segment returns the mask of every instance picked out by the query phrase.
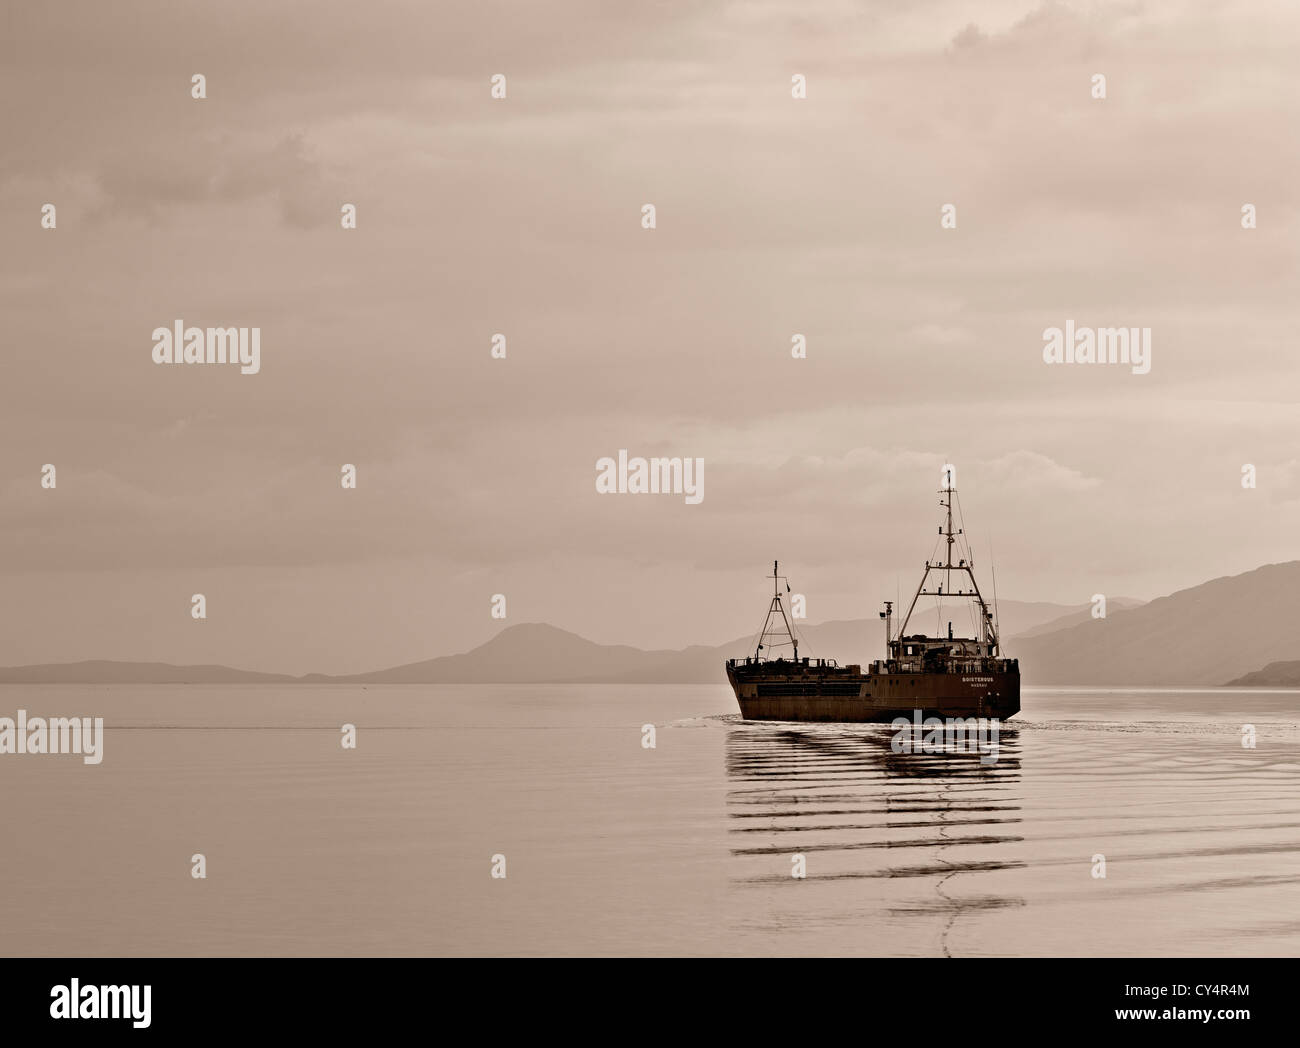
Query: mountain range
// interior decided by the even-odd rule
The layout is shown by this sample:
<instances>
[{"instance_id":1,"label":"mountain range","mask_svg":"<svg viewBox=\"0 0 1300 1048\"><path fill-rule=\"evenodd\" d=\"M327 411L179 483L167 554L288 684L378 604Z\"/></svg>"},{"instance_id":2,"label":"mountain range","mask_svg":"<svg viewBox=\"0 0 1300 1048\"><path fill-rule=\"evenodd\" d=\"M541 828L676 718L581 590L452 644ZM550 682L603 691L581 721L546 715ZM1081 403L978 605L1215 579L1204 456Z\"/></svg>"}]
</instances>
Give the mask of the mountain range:
<instances>
[{"instance_id":1,"label":"mountain range","mask_svg":"<svg viewBox=\"0 0 1300 1048\"><path fill-rule=\"evenodd\" d=\"M1300 660L1271 662L1262 669L1244 675L1228 682L1226 686L1233 687L1253 687L1300 688Z\"/></svg>"},{"instance_id":2,"label":"mountain range","mask_svg":"<svg viewBox=\"0 0 1300 1048\"><path fill-rule=\"evenodd\" d=\"M1219 578L1147 603L1121 598L1109 599L1105 618L1092 618L1092 605L1002 601L997 610L1005 654L1019 659L1025 685L1182 685L1195 686L1300 683L1300 638L1293 624L1300 620L1300 561L1265 566L1240 575ZM510 626L471 651L358 674L296 676L239 670L217 665L188 666L103 660L0 668L0 683L414 683L720 683L724 659L752 654L756 639L745 636L721 645L658 651L597 643L543 622ZM884 624L874 617L798 626L801 654L863 664L883 654ZM946 621L929 621L934 611L910 625L908 633L946 630ZM971 628L954 615L953 624L959 636Z\"/></svg>"}]
</instances>

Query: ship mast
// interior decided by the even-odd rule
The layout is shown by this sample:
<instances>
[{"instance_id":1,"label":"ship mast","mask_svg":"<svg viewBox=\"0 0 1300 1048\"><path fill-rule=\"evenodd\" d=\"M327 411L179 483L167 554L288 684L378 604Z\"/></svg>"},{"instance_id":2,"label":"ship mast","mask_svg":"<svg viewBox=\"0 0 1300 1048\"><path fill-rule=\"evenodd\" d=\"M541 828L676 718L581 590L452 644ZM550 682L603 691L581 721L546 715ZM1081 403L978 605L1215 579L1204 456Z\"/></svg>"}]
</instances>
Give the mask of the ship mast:
<instances>
[{"instance_id":1,"label":"ship mast","mask_svg":"<svg viewBox=\"0 0 1300 1048\"><path fill-rule=\"evenodd\" d=\"M940 504L945 508L945 524L939 529L946 541L945 559L942 563L925 562L925 572L899 629L898 636L901 641L920 596L966 596L974 600L979 607L981 618L981 642L988 645L987 655L993 655L997 652L999 641L991 613L978 588L973 569L973 559L960 558L957 563L953 564L953 544L965 529L953 527L953 499L956 492L950 473L945 472ZM953 572L966 573L972 589L968 592L959 588L954 594L951 583ZM942 579L936 591L925 588L932 572L941 575Z\"/></svg>"},{"instance_id":2,"label":"ship mast","mask_svg":"<svg viewBox=\"0 0 1300 1048\"><path fill-rule=\"evenodd\" d=\"M769 635L780 637L779 630L770 628L773 624L774 617L778 616L790 643L793 647L793 660L798 662L798 641L793 632L782 602L779 587L780 581L787 581L787 592L789 588L787 578L778 574L779 567L778 562L774 561L773 576L773 595L758 642L754 657L757 662L761 657L760 653L766 648L784 646L784 644L765 644Z\"/></svg>"}]
</instances>

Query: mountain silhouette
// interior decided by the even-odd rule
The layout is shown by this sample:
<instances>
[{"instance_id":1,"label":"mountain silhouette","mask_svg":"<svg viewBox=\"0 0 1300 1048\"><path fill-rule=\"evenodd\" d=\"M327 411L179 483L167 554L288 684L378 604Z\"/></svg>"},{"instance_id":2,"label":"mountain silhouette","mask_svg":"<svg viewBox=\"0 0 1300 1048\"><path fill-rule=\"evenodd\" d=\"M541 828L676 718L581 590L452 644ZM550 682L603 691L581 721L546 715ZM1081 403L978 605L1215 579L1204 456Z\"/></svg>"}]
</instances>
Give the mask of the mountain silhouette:
<instances>
[{"instance_id":1,"label":"mountain silhouette","mask_svg":"<svg viewBox=\"0 0 1300 1048\"><path fill-rule=\"evenodd\" d=\"M1144 604L1119 597L1109 600L1106 618L1093 619L1090 603L1073 606L1049 603L1002 601L998 608L1005 653L1019 659L1025 685L1143 685L1300 684L1300 637L1293 623L1300 621L1300 561L1266 565L1240 575L1218 578ZM755 637L741 637L721 645L658 651L598 643L544 622L504 627L495 637L469 651L356 674L295 676L247 671L214 665L183 666L103 660L0 668L0 683L658 683L722 683L724 659L753 654ZM883 654L884 625L875 617L795 626L800 638L800 655L862 665ZM943 630L949 617L959 634L968 627L964 611L939 614L931 609L914 618L908 632Z\"/></svg>"}]
</instances>

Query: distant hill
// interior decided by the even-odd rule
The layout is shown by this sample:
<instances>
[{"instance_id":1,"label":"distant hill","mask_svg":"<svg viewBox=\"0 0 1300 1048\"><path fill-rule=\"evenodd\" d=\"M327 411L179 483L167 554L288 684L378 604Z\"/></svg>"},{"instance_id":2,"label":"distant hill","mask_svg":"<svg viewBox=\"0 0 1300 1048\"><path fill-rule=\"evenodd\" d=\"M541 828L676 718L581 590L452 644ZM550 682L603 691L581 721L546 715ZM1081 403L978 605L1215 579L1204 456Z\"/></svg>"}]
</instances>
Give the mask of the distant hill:
<instances>
[{"instance_id":1,"label":"distant hill","mask_svg":"<svg viewBox=\"0 0 1300 1048\"><path fill-rule=\"evenodd\" d=\"M710 649L687 649L683 652L643 650L624 645L602 645L565 630L542 623L528 623L507 627L487 642L466 653L442 656L396 667L360 674L316 679L342 682L393 683L568 683L583 681L620 681L658 674L667 682L682 682L681 674L674 669L691 652Z\"/></svg>"},{"instance_id":2,"label":"distant hill","mask_svg":"<svg viewBox=\"0 0 1300 1048\"><path fill-rule=\"evenodd\" d=\"M752 654L753 637L741 637L720 646L694 646L677 650L648 651L625 645L602 645L565 630L541 622L509 626L487 642L466 653L446 655L386 669L341 676L310 674L301 677L248 671L216 665L189 666L104 660L0 668L0 683L144 683L156 684L217 683L717 683L724 659ZM862 663L883 654L883 625L875 618L795 626L801 640L801 654ZM1009 626L1031 626L1079 610L1066 605L1007 601L999 606L1005 634Z\"/></svg>"},{"instance_id":3,"label":"distant hill","mask_svg":"<svg viewBox=\"0 0 1300 1048\"><path fill-rule=\"evenodd\" d=\"M740 637L719 646L692 646L684 649L647 651L624 645L601 645L548 624L528 623L507 627L486 643L466 653L435 658L388 669L341 677L312 677L305 680L376 683L715 683L722 679L722 665L725 659L753 654L754 636ZM861 663L883 656L884 628L879 618L832 621L814 625L796 623L801 655L836 659L840 664ZM1007 601L998 606L1004 632L1008 621L1028 627L1091 607Z\"/></svg>"},{"instance_id":4,"label":"distant hill","mask_svg":"<svg viewBox=\"0 0 1300 1048\"><path fill-rule=\"evenodd\" d=\"M1257 670L1227 682L1226 687L1267 687L1300 688L1300 661L1279 661L1270 663L1261 670Z\"/></svg>"},{"instance_id":5,"label":"distant hill","mask_svg":"<svg viewBox=\"0 0 1300 1048\"><path fill-rule=\"evenodd\" d=\"M1217 686L1273 662L1294 658L1300 650L1300 561L1269 565L1238 575L1216 579L1133 608L1110 612L1104 620L1088 618L1078 624L1038 635L1015 638L1007 652L1020 659L1023 680L1028 684L1155 685Z\"/></svg>"},{"instance_id":6,"label":"distant hill","mask_svg":"<svg viewBox=\"0 0 1300 1048\"><path fill-rule=\"evenodd\" d=\"M998 602L997 611L1000 634L1004 640L1019 636L1060 628L1090 616L1091 603L1068 605L1045 602L1023 602L1004 600ZM1136 606L1142 602L1125 598L1115 598L1109 605Z\"/></svg>"},{"instance_id":7,"label":"distant hill","mask_svg":"<svg viewBox=\"0 0 1300 1048\"><path fill-rule=\"evenodd\" d=\"M125 683L174 684L200 683L288 683L296 680L292 676L240 670L218 665L200 665L180 666L163 663L124 662L105 660L90 660L72 663L45 664L0 668L0 683L81 683L102 684Z\"/></svg>"},{"instance_id":8,"label":"distant hill","mask_svg":"<svg viewBox=\"0 0 1300 1048\"><path fill-rule=\"evenodd\" d=\"M1066 628L1092 620L1092 604L1088 603L1071 610L1063 615L1022 630L1010 631L1003 626L1002 636L1009 642L1021 637L1032 637ZM1107 600L1106 605L1108 614L1141 606L1144 602L1136 599L1115 597Z\"/></svg>"},{"instance_id":9,"label":"distant hill","mask_svg":"<svg viewBox=\"0 0 1300 1048\"><path fill-rule=\"evenodd\" d=\"M1300 561L1265 566L1240 575L1216 579L1147 603L1112 598L1106 619L1091 619L1091 606L1002 601L998 614L1008 655L1019 658L1026 685L1172 685L1216 686L1224 682L1300 686L1292 673L1300 647ZM752 654L753 636L741 637L722 645L651 651L624 645L599 644L542 622L512 625L471 651L353 675L292 677L212 666L173 666L159 663L87 662L0 669L1 683L720 683L724 659ZM883 624L875 617L799 626L800 654L862 664L883 654ZM924 629L936 629L932 611L914 622Z\"/></svg>"}]
</instances>

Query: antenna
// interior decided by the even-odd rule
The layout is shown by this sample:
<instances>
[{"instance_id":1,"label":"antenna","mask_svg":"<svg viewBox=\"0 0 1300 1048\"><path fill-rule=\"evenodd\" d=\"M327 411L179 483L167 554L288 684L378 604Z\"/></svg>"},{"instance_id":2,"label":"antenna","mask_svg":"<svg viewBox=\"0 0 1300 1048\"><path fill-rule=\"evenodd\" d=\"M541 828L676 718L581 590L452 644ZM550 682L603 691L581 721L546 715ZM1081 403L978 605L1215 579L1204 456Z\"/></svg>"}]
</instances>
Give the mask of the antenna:
<instances>
[{"instance_id":1,"label":"antenna","mask_svg":"<svg viewBox=\"0 0 1300 1048\"><path fill-rule=\"evenodd\" d=\"M982 625L990 614L975 579L973 556L961 557L957 563L953 563L952 545L964 534L964 527L953 527L953 504L957 491L952 470L945 470L942 481L940 505L945 509L944 522L939 528L939 536L946 541L946 552L943 560L927 561L921 581L906 612L902 617L898 632L900 638L904 636L920 597L938 597L936 611L936 636L941 629L944 597L956 597L972 601L979 606ZM952 576L955 571L960 579L963 574L969 581L969 590L960 581L955 591L952 585ZM930 588L930 574L938 575L939 580L934 589ZM962 539L968 550L970 544Z\"/></svg>"},{"instance_id":2,"label":"antenna","mask_svg":"<svg viewBox=\"0 0 1300 1048\"><path fill-rule=\"evenodd\" d=\"M779 562L774 560L772 577L773 581L773 594L762 630L759 636L754 658L757 662L761 657L760 653L766 648L781 647L788 643L793 646L793 660L798 662L798 642L781 600L780 583L787 578L779 575ZM789 641L775 644L765 644L770 634L779 637L781 632L769 628L773 623L774 615L779 617Z\"/></svg>"},{"instance_id":3,"label":"antenna","mask_svg":"<svg viewBox=\"0 0 1300 1048\"><path fill-rule=\"evenodd\" d=\"M995 560L992 547L992 542L990 538L989 548L990 550L990 562L994 601L994 626L995 640L997 647L997 655L1004 655L1002 647L1000 629L1000 624L998 620L998 602L997 593Z\"/></svg>"}]
</instances>

